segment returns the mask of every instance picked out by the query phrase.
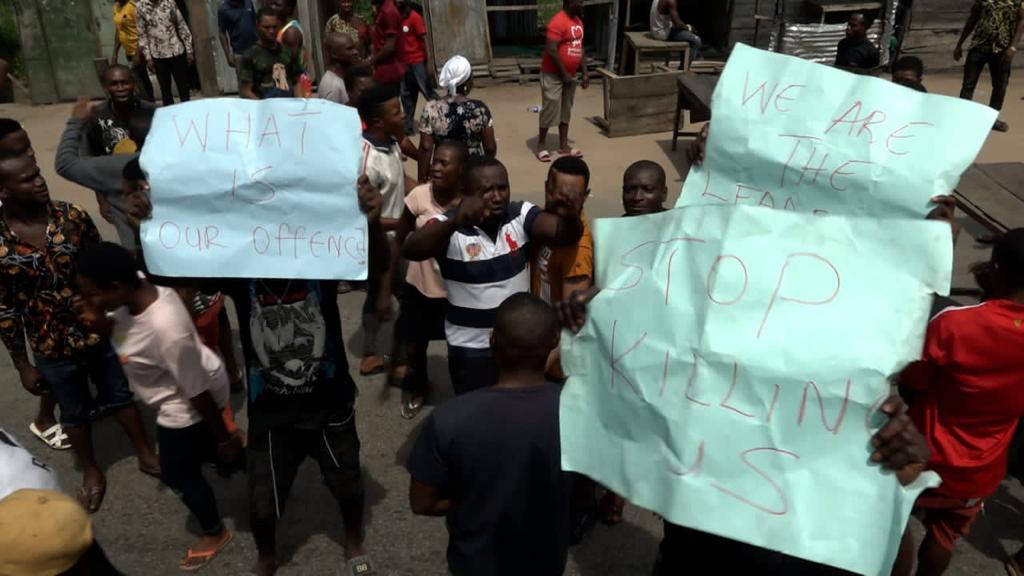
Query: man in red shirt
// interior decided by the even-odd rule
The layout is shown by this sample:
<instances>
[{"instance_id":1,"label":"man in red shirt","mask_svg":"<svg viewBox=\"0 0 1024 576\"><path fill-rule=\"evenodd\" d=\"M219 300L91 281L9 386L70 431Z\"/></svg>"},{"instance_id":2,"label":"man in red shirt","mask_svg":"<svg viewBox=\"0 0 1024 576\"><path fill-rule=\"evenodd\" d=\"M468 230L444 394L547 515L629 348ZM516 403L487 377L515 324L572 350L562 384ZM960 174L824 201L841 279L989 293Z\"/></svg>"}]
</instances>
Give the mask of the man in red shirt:
<instances>
[{"instance_id":1,"label":"man in red shirt","mask_svg":"<svg viewBox=\"0 0 1024 576\"><path fill-rule=\"evenodd\" d=\"M374 67L374 81L379 84L399 84L405 75L406 67L403 61L405 53L404 41L402 33L402 17L396 5L395 0L372 0L376 15L373 39L373 54L370 62Z\"/></svg>"},{"instance_id":2,"label":"man in red shirt","mask_svg":"<svg viewBox=\"0 0 1024 576\"><path fill-rule=\"evenodd\" d=\"M927 533L918 552L918 575L941 575L949 564L956 541L967 534L984 501L996 491L1007 471L1007 454L1018 423L1024 412L1024 303L1024 229L1014 229L997 240L988 267L989 299L976 306L946 308L929 322L922 359L907 367L901 376L901 384L915 394L908 413L927 440L932 453L927 466L943 478L940 487L922 493L915 507L922 514ZM914 562L914 540L907 530L892 574L899 576L911 574ZM1010 564L1024 559L1020 551Z\"/></svg>"},{"instance_id":3,"label":"man in red shirt","mask_svg":"<svg viewBox=\"0 0 1024 576\"><path fill-rule=\"evenodd\" d=\"M402 32L406 71L402 82L401 99L406 116L405 133L410 136L415 133L414 125L416 108L419 94L422 93L429 101L437 98L434 88L434 74L429 72L427 68L426 29L424 21L420 13L413 9L410 0L398 0L398 7L403 17Z\"/></svg>"},{"instance_id":4,"label":"man in red shirt","mask_svg":"<svg viewBox=\"0 0 1024 576\"><path fill-rule=\"evenodd\" d=\"M551 161L551 154L545 149L548 130L557 122L559 133L559 154L582 157L582 152L570 147L568 135L569 124L575 93L577 71L582 67L582 89L589 87L589 76L585 62L583 20L583 0L564 0L563 9L551 19L547 26L545 50L542 59L540 82L542 91L542 108L540 114L540 127L536 150L537 159L545 163Z\"/></svg>"}]
</instances>

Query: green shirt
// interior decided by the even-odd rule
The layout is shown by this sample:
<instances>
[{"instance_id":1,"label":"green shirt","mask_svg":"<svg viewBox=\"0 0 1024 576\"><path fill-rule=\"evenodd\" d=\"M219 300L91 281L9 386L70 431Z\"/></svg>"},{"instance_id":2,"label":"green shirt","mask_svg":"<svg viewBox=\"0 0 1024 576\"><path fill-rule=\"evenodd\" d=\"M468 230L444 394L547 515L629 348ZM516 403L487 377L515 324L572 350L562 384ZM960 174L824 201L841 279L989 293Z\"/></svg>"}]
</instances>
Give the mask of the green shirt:
<instances>
[{"instance_id":1,"label":"green shirt","mask_svg":"<svg viewBox=\"0 0 1024 576\"><path fill-rule=\"evenodd\" d=\"M246 82L250 82L254 93L262 99L271 97L292 96L295 83L303 72L302 64L300 56L287 47L280 46L274 51L257 44L244 54L238 64L237 73L239 86Z\"/></svg>"},{"instance_id":2,"label":"green shirt","mask_svg":"<svg viewBox=\"0 0 1024 576\"><path fill-rule=\"evenodd\" d=\"M1019 14L1024 0L975 0L975 9L979 10L980 17L973 33L971 49L989 53L1000 53L1004 51L1011 45Z\"/></svg>"}]
</instances>

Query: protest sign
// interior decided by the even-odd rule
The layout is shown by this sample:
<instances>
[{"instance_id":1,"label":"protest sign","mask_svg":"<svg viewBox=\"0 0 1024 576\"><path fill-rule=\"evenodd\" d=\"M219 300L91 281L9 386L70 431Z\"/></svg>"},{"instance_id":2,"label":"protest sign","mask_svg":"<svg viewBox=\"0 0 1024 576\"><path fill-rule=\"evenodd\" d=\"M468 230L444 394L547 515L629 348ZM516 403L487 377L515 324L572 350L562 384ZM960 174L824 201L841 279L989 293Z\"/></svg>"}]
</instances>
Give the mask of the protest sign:
<instances>
[{"instance_id":1,"label":"protest sign","mask_svg":"<svg viewBox=\"0 0 1024 576\"><path fill-rule=\"evenodd\" d=\"M952 261L950 226L940 222L816 216L755 207L710 205L680 208L650 216L596 220L594 227L598 296L590 303L587 324L576 337L563 336L562 357L569 379L561 399L562 468L586 474L637 505L658 512L670 522L864 574L887 574L918 491L938 481L930 472L906 489L891 474L870 463L870 436L886 419L876 409L890 392L889 377L920 356L932 294L948 292Z\"/></svg>"},{"instance_id":2,"label":"protest sign","mask_svg":"<svg viewBox=\"0 0 1024 576\"><path fill-rule=\"evenodd\" d=\"M367 268L367 221L358 208L356 189L362 150L359 118L355 110L322 100L280 99L257 101L238 99L206 99L158 109L140 161L150 183L154 215L142 225L141 238L148 266L154 273L167 276L268 278L365 279Z\"/></svg>"},{"instance_id":3,"label":"protest sign","mask_svg":"<svg viewBox=\"0 0 1024 576\"><path fill-rule=\"evenodd\" d=\"M924 217L932 196L951 194L961 174L970 166L988 135L998 113L980 104L945 96L920 93L879 78L860 76L797 58L736 45L712 97L712 122L703 166L691 168L676 206L708 204L750 205L819 214L836 213L885 217Z\"/></svg>"}]
</instances>

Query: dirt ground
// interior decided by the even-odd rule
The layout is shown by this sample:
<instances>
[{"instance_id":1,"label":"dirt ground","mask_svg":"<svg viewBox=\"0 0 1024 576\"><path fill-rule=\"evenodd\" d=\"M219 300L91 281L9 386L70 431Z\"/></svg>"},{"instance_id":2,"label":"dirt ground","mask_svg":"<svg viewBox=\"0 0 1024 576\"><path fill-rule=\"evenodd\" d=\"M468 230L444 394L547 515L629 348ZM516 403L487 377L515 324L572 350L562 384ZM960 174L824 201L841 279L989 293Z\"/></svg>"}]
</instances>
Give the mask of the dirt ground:
<instances>
[{"instance_id":1,"label":"dirt ground","mask_svg":"<svg viewBox=\"0 0 1024 576\"><path fill-rule=\"evenodd\" d=\"M358 424L363 443L362 454L368 498L368 547L382 575L444 575L446 535L443 520L416 518L408 510L406 495L408 478L402 465L423 418L408 423L398 416L398 394L387 390L382 377L356 378L360 389ZM154 480L138 473L128 442L110 420L96 425L98 455L108 474L109 490L103 508L94 518L97 535L116 564L129 575L170 575L179 573L175 564L198 529L176 497ZM673 204L687 169L683 151L671 152L671 132L608 140L589 119L602 113L600 84L579 92L571 134L575 146L583 150L592 171L592 195L586 208L591 218L620 215L621 172L633 161L646 158L661 163L668 171ZM334 574L340 566L340 518L312 463L305 463L279 529L284 575ZM538 116L527 109L540 101L538 85L506 85L481 88L473 95L486 101L494 112L500 155L512 175L513 197L541 203L547 167L532 158ZM598 527L583 545L573 550L567 574L588 576L649 574L660 535L660 524L651 513L629 507L625 523L615 528ZM970 537L958 547L950 575L1002 575L1006 550L1015 551L1024 535L1024 490L1016 480L1007 480ZM116 238L113 229L99 218L93 194L54 175L52 158L71 105L50 106L0 105L0 115L22 120L30 134L53 197L81 204L92 213L106 238ZM70 454L49 451L26 431L35 403L22 389L5 353L0 360L0 426L16 435L42 460L56 468L66 489L73 493L79 480ZM236 540L205 574L244 574L256 555L247 523L245 478L238 476L226 481L211 475L227 524L236 534ZM1014 78L1003 117L1012 127L1008 134L992 133L978 161L987 162L1019 161L1024 146L1024 77ZM972 261L985 258L985 250L971 238L981 232L979 225L963 221L967 233L961 236L956 253L954 286L970 286L965 267ZM345 330L350 345L362 341L358 329L361 292L341 297ZM925 83L932 92L955 95L960 87L958 76L929 76ZM430 366L434 382L447 382L445 361L435 349ZM432 400L437 403L452 393L442 387ZM988 100L988 86L983 83L976 98Z\"/></svg>"}]
</instances>

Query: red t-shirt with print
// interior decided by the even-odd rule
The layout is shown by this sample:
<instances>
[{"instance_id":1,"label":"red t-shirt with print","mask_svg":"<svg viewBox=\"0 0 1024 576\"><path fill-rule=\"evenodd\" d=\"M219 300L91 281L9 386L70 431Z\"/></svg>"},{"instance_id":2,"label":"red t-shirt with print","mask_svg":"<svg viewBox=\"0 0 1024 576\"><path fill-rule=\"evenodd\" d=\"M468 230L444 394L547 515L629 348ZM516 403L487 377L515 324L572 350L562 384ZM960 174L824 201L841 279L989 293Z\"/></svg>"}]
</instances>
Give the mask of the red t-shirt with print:
<instances>
[{"instance_id":1,"label":"red t-shirt with print","mask_svg":"<svg viewBox=\"0 0 1024 576\"><path fill-rule=\"evenodd\" d=\"M425 37L427 32L423 18L418 12L412 10L409 15L403 22L402 28L404 39L404 62L408 65L418 64L427 60Z\"/></svg>"},{"instance_id":2,"label":"red t-shirt with print","mask_svg":"<svg viewBox=\"0 0 1024 576\"><path fill-rule=\"evenodd\" d=\"M584 50L583 46L584 32L583 23L580 18L570 16L563 10L554 16L548 24L546 35L547 41L557 41L559 46L559 56L567 72L571 75L575 75L582 61ZM558 67L546 50L543 54L541 68L544 73L559 75Z\"/></svg>"},{"instance_id":3,"label":"red t-shirt with print","mask_svg":"<svg viewBox=\"0 0 1024 576\"><path fill-rule=\"evenodd\" d=\"M910 407L909 416L928 441L932 453L927 467L939 473L943 482L936 492L959 499L985 498L995 492L1006 474L1007 454L1019 420L1024 414L1024 305L1007 300L991 300L979 305L945 309L929 322L922 359L909 366L900 377L900 383L918 392Z\"/></svg>"}]
</instances>

